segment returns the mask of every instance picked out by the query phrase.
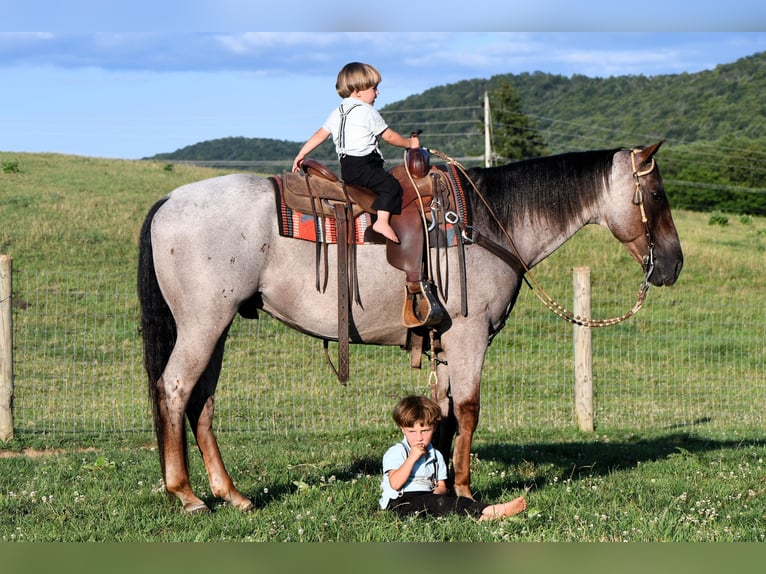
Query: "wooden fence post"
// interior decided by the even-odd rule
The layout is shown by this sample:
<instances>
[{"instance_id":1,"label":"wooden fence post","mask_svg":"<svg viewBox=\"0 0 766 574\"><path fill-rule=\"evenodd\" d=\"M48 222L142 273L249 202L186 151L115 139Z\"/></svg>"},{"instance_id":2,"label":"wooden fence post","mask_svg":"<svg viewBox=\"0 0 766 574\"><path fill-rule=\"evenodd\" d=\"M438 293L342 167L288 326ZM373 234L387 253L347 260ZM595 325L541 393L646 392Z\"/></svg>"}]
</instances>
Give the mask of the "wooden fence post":
<instances>
[{"instance_id":1,"label":"wooden fence post","mask_svg":"<svg viewBox=\"0 0 766 574\"><path fill-rule=\"evenodd\" d=\"M594 431L593 404L592 356L591 335L591 327L583 326L574 324L574 330L575 412L580 430L590 432ZM573 269L574 315L591 319L591 296L590 269L586 267L577 267Z\"/></svg>"},{"instance_id":2,"label":"wooden fence post","mask_svg":"<svg viewBox=\"0 0 766 574\"><path fill-rule=\"evenodd\" d=\"M13 343L12 314L12 279L11 275L12 263L12 258L6 255L0 255L0 440L9 441L13 439Z\"/></svg>"}]
</instances>

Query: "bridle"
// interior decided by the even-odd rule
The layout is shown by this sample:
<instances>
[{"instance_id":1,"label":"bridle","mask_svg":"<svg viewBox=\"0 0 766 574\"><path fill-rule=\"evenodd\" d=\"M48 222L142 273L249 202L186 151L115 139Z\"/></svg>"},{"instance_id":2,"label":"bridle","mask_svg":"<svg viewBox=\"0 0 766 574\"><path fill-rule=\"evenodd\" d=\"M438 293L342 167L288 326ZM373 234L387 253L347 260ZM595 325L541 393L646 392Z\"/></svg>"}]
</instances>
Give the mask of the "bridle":
<instances>
[{"instance_id":1,"label":"bridle","mask_svg":"<svg viewBox=\"0 0 766 574\"><path fill-rule=\"evenodd\" d=\"M536 280L527 265L521 257L511 237L462 165L452 158L435 150L429 150L429 152L456 166L467 180L503 233L510 247L511 251L484 237L474 227L461 225L461 234L466 244L479 244L514 267L521 267L524 280L536 296L548 309L561 318L574 324L586 327L603 327L617 324L636 314L642 307L650 285L649 280L654 270L654 247L644 204L644 195L640 179L650 174L656 169L655 159L651 157L651 164L646 170L638 171L636 164L636 154L642 150L634 147L631 151L632 176L635 186L632 203L639 207L649 247L648 254L643 257L644 279L641 284L633 308L621 316L605 319L593 319L577 315L560 304L551 297Z\"/></svg>"},{"instance_id":2,"label":"bridle","mask_svg":"<svg viewBox=\"0 0 766 574\"><path fill-rule=\"evenodd\" d=\"M654 157L651 158L651 165L644 171L638 171L636 165L636 152L641 150L635 149L631 149L631 160L634 184L635 188L632 203L640 208L642 223L644 224L649 250L648 255L643 257L643 265L646 275L643 283L648 285L649 279L654 269L654 245L649 227L644 204L644 195L641 187L640 178L653 172L656 167Z\"/></svg>"}]
</instances>

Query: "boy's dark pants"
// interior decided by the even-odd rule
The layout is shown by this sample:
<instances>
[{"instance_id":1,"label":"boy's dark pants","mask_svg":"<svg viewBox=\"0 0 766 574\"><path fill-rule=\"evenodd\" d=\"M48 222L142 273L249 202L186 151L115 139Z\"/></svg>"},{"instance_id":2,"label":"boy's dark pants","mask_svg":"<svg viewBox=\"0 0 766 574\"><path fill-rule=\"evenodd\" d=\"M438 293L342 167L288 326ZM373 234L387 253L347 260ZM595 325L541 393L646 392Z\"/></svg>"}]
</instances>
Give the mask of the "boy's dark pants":
<instances>
[{"instance_id":1,"label":"boy's dark pants","mask_svg":"<svg viewBox=\"0 0 766 574\"><path fill-rule=\"evenodd\" d=\"M377 197L371 206L376 210L383 210L395 214L401 213L402 193L401 186L394 176L384 169L384 160L378 153L374 152L368 155L360 157L347 155L340 158L341 170L341 178L348 184L362 186L370 189L376 193Z\"/></svg>"},{"instance_id":2,"label":"boy's dark pants","mask_svg":"<svg viewBox=\"0 0 766 574\"><path fill-rule=\"evenodd\" d=\"M464 513L477 519L488 505L471 499L447 494L443 495L425 492L405 492L399 498L389 501L387 509L401 516L423 513L432 516L444 516L457 513Z\"/></svg>"}]
</instances>

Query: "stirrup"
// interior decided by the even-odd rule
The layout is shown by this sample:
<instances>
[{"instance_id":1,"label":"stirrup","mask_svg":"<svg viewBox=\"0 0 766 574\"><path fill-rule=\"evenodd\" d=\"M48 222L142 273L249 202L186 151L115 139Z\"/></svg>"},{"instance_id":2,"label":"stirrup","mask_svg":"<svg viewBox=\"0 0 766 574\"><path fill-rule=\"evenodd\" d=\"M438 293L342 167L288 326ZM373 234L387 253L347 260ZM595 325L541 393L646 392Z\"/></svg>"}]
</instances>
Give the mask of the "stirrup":
<instances>
[{"instance_id":1,"label":"stirrup","mask_svg":"<svg viewBox=\"0 0 766 574\"><path fill-rule=\"evenodd\" d=\"M407 281L405 287L405 297L402 315L402 321L405 327L410 328L425 326L430 327L441 323L443 316L443 309L437 298L434 295L430 285L425 279L420 281Z\"/></svg>"}]
</instances>

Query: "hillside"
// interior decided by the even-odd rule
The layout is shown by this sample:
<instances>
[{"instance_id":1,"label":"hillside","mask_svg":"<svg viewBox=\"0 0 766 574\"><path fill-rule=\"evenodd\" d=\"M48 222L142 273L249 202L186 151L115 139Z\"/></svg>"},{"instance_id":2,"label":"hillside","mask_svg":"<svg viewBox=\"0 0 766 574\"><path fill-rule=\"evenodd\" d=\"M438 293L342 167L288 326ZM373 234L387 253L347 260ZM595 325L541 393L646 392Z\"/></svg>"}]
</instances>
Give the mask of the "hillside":
<instances>
[{"instance_id":1,"label":"hillside","mask_svg":"<svg viewBox=\"0 0 766 574\"><path fill-rule=\"evenodd\" d=\"M483 93L491 93L501 81L509 81L520 94L523 112L532 120L552 153L586 149L625 147L649 144L664 137L667 141L662 151L665 178L677 205L694 209L720 209L766 215L765 171L762 166L766 157L766 104L762 98L766 90L766 51L705 71L692 74L591 78L579 75L568 77L539 72L493 76L488 79L471 79L432 88L381 108L381 113L399 132L422 127L424 145L471 163L470 157L479 158L484 154L483 115ZM285 170L303 142L239 137L202 142L149 158L154 160L206 162L221 166L233 161L265 173ZM313 155L318 159L335 162L333 146L327 141ZM387 158L400 158L401 150L383 147Z\"/></svg>"},{"instance_id":2,"label":"hillside","mask_svg":"<svg viewBox=\"0 0 766 574\"><path fill-rule=\"evenodd\" d=\"M523 111L535 121L553 153L576 149L633 145L647 139L665 138L674 145L703 141L715 141L732 134L755 139L766 133L766 104L763 99L766 88L766 51L712 69L692 74L593 78L577 75L570 77L539 72L493 76L488 79L472 79L436 87L381 108L381 112L391 124L403 131L416 126L424 129L424 144L456 155L481 155L483 151L483 136L481 132L483 93L494 89L501 80L510 80L521 96ZM202 142L168 153L159 154L150 159L243 160L274 160L293 155L301 142L242 137Z\"/></svg>"},{"instance_id":3,"label":"hillside","mask_svg":"<svg viewBox=\"0 0 766 574\"><path fill-rule=\"evenodd\" d=\"M448 148L453 155L479 155L484 152L481 134L459 139L454 134L478 132L483 114L481 104L484 91L492 92L501 80L507 80L518 90L524 111L537 125L553 154L578 149L635 145L662 138L675 145L704 141L715 141L734 134L747 138L759 138L766 132L766 105L762 99L766 87L766 51L700 73L656 76L623 76L607 78L591 78L577 75L569 77L538 72L495 76L489 79L474 79L431 89L387 106L382 110L390 122L398 124L406 117L410 124L422 125L431 139L442 133L453 134L431 146ZM446 115L439 109L451 109ZM423 110L419 114L408 110Z\"/></svg>"}]
</instances>

